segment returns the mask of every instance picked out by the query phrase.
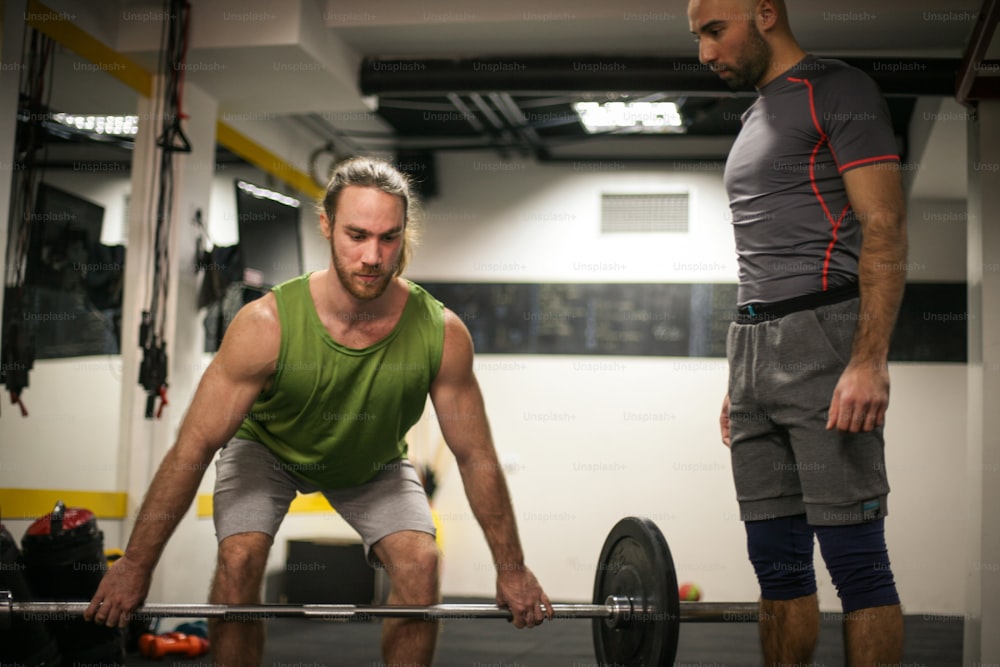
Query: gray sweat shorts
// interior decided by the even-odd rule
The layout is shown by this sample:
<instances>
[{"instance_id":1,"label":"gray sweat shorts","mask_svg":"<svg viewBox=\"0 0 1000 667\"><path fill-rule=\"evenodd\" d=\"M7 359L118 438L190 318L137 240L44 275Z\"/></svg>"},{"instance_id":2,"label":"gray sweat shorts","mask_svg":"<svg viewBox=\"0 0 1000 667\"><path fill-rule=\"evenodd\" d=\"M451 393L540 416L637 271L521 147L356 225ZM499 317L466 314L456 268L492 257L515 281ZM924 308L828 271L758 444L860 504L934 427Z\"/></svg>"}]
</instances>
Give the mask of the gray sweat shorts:
<instances>
[{"instance_id":1,"label":"gray sweat shorts","mask_svg":"<svg viewBox=\"0 0 1000 667\"><path fill-rule=\"evenodd\" d=\"M854 434L825 429L834 388L849 358L858 316L859 299L854 299L797 312L772 320L749 324L733 322L727 333L732 468L742 521L751 521L805 513L810 525L849 525L882 518L887 514L888 485L884 455L883 429Z\"/></svg>"},{"instance_id":2,"label":"gray sweat shorts","mask_svg":"<svg viewBox=\"0 0 1000 667\"><path fill-rule=\"evenodd\" d=\"M378 564L370 548L385 536L399 531L412 530L437 535L425 490L411 463L402 458L383 466L372 480L358 486L326 490L305 481L291 473L289 465L276 457L266 446L254 441L234 438L222 450L216 464L217 471L213 501L213 515L217 538L220 543L231 535L247 532L262 532L274 538L297 492L306 493L321 492L344 520L361 536L369 563Z\"/></svg>"}]
</instances>

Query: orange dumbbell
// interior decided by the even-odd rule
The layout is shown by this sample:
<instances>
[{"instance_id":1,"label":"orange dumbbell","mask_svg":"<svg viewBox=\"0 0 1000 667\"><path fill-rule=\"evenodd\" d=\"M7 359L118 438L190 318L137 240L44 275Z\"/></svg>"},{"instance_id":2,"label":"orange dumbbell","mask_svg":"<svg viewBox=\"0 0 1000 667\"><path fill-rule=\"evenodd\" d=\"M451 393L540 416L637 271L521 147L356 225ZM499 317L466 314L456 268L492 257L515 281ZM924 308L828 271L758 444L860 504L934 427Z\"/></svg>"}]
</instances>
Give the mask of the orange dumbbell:
<instances>
[{"instance_id":1,"label":"orange dumbbell","mask_svg":"<svg viewBox=\"0 0 1000 667\"><path fill-rule=\"evenodd\" d=\"M202 637L176 632L171 632L158 635L147 633L142 635L139 640L140 653L145 657L154 658L159 658L165 655L178 653L190 657L196 657L202 655L208 651L208 641Z\"/></svg>"}]
</instances>

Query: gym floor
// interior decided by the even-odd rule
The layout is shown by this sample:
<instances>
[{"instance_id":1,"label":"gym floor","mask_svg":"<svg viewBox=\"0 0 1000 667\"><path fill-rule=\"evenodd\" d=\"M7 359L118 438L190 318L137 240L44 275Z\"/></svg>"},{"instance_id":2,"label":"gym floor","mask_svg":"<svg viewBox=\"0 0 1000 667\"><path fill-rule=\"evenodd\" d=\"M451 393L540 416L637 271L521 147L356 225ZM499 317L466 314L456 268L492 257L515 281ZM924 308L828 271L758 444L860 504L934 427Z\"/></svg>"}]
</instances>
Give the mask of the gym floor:
<instances>
[{"instance_id":1,"label":"gym floor","mask_svg":"<svg viewBox=\"0 0 1000 667\"><path fill-rule=\"evenodd\" d=\"M448 667L596 667L590 620L555 620L535 629L518 631L501 620L484 619L473 621L444 621L435 665ZM354 667L380 664L379 639L381 626L377 623L331 623L276 618L268 623L268 641L263 664L278 667ZM675 664L680 667L758 667L760 663L755 624L684 623L681 628L679 647ZM912 614L905 619L906 634L904 664L931 667L962 667L963 624L960 618L931 618ZM840 621L835 618L824 618L821 623L820 639L812 666L831 667L845 664L841 643ZM131 654L126 661L129 667L161 667L167 660L171 665L211 666L207 657L192 659L169 656L156 661ZM160 631L171 630L170 619L162 619ZM447 602L476 603L485 601L461 599Z\"/></svg>"}]
</instances>

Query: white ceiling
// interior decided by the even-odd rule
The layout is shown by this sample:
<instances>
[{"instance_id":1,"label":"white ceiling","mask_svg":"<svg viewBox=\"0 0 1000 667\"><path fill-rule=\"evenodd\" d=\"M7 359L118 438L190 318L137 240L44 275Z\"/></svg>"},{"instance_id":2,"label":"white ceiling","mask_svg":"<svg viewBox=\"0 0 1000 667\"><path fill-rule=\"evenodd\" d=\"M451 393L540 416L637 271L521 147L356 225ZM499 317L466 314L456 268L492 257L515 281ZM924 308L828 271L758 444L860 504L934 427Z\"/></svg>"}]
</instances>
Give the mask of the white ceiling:
<instances>
[{"instance_id":1,"label":"white ceiling","mask_svg":"<svg viewBox=\"0 0 1000 667\"><path fill-rule=\"evenodd\" d=\"M687 23L685 2L654 0L508 0L490 3L448 0L193 0L188 80L219 100L221 113L278 116L313 113L335 120L338 131L391 131L371 110L374 103L359 91L359 67L363 57L594 56L697 56ZM820 55L925 58L936 57L959 58L963 54L981 4L980 0L838 0L788 0L793 28L804 48ZM49 7L70 14L83 29L152 70L156 68L163 4L134 0L48 0ZM71 58L65 60L53 106L74 104L79 113L94 105L106 113L118 98L126 108L134 108L134 96L120 85L83 69Z\"/></svg>"}]
</instances>

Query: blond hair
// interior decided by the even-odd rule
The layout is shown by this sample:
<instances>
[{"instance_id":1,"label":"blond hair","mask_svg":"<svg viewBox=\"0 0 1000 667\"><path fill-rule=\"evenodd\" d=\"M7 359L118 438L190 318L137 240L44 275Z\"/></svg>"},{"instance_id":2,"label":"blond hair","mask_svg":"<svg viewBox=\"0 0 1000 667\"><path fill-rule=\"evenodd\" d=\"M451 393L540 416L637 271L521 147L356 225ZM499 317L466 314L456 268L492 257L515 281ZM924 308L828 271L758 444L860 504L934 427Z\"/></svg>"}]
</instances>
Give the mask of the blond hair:
<instances>
[{"instance_id":1,"label":"blond hair","mask_svg":"<svg viewBox=\"0 0 1000 667\"><path fill-rule=\"evenodd\" d=\"M404 229L401 255L393 276L401 275L412 255L413 247L417 243L419 202L409 177L387 161L377 158L359 156L347 159L336 166L320 203L320 211L326 214L332 229L335 224L335 214L341 193L347 186L373 187L383 192L397 197L402 201L404 209Z\"/></svg>"}]
</instances>

